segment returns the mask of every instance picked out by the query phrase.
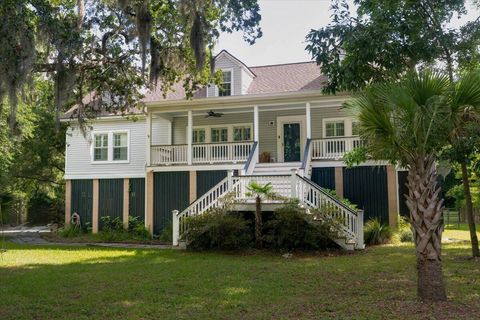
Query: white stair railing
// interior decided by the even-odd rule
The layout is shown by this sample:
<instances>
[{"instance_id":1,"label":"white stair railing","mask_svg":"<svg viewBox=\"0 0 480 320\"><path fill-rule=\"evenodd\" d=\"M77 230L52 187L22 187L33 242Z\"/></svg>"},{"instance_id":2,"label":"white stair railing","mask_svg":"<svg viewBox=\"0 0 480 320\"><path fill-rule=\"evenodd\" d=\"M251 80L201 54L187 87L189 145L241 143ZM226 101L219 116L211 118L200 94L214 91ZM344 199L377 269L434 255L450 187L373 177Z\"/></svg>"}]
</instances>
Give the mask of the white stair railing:
<instances>
[{"instance_id":1,"label":"white stair railing","mask_svg":"<svg viewBox=\"0 0 480 320\"><path fill-rule=\"evenodd\" d=\"M230 169L227 173L227 177L222 180L207 192L196 200L180 213L178 210L173 210L172 214L173 230L173 245L176 246L180 238L186 230L186 218L192 216L204 213L209 209L218 205L220 198L225 195L233 189L233 181L232 172Z\"/></svg>"},{"instance_id":2,"label":"white stair railing","mask_svg":"<svg viewBox=\"0 0 480 320\"><path fill-rule=\"evenodd\" d=\"M172 213L173 217L173 245L177 245L180 238L187 229L185 218L203 213L219 204L222 197L233 191L237 201L242 202L248 201L254 199L249 195L248 186L254 181L262 185L268 183L272 183L272 191L281 196L287 198L297 198L305 205L311 208L325 208L327 213L331 215L341 223L343 231L347 241L353 240L356 249L364 249L363 230L363 211L357 211L352 209L331 195L325 190L308 179L300 176L294 171L289 175L269 175L267 176L255 175L232 177L232 171L229 171L227 177L221 181L206 193L181 212L175 209Z\"/></svg>"},{"instance_id":3,"label":"white stair railing","mask_svg":"<svg viewBox=\"0 0 480 320\"><path fill-rule=\"evenodd\" d=\"M312 208L323 208L327 209L327 213L331 215L341 223L343 231L350 240L354 240L358 249L363 249L364 245L363 234L363 211L357 211L352 209L337 199L332 196L325 190L311 181L297 175L296 193L301 202Z\"/></svg>"}]
</instances>

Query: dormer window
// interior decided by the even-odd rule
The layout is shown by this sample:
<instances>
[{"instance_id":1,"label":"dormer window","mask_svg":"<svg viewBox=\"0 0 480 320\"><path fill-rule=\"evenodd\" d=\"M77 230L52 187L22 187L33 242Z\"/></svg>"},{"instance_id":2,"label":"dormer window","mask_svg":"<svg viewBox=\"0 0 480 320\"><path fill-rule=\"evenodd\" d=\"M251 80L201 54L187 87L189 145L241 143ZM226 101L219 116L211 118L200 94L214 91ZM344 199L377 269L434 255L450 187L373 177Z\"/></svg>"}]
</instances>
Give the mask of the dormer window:
<instances>
[{"instance_id":1,"label":"dormer window","mask_svg":"<svg viewBox=\"0 0 480 320\"><path fill-rule=\"evenodd\" d=\"M222 82L219 88L218 89L218 95L221 96L231 96L232 94L232 71L223 71L222 74Z\"/></svg>"}]
</instances>

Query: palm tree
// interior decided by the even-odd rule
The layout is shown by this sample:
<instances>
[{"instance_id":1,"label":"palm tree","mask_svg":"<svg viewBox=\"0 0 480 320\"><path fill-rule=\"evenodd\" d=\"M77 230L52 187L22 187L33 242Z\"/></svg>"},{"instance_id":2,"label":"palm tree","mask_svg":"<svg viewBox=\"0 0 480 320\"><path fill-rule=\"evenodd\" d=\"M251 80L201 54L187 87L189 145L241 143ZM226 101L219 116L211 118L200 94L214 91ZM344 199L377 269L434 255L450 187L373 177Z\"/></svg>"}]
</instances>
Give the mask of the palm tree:
<instances>
[{"instance_id":1,"label":"palm tree","mask_svg":"<svg viewBox=\"0 0 480 320\"><path fill-rule=\"evenodd\" d=\"M249 191L249 196L255 197L255 240L256 248L258 249L262 248L262 200L265 199L272 198L275 196L272 190L272 184L268 183L264 185L261 185L254 181L252 181L247 187Z\"/></svg>"},{"instance_id":2,"label":"palm tree","mask_svg":"<svg viewBox=\"0 0 480 320\"><path fill-rule=\"evenodd\" d=\"M451 88L448 76L430 71L418 73L410 73L401 80L393 83L372 86L350 101L345 105L359 120L361 137L365 142L365 150L373 159L385 160L408 169L407 185L408 185L407 205L410 211L410 220L414 236L416 250L418 279L417 292L420 299L434 301L446 300L446 295L443 278L441 258L441 238L443 227L442 215L443 207L436 168L436 162L439 151L448 144L449 133L452 129L451 117L452 113L446 94Z\"/></svg>"}]
</instances>

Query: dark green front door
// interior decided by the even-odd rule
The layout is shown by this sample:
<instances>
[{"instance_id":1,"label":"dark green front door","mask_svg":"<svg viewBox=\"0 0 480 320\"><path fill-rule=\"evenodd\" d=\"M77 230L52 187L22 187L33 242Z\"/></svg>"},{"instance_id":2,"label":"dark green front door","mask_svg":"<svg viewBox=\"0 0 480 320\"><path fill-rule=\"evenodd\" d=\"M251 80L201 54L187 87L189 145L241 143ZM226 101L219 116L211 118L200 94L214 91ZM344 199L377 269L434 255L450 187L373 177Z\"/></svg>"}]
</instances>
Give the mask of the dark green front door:
<instances>
[{"instance_id":1,"label":"dark green front door","mask_svg":"<svg viewBox=\"0 0 480 320\"><path fill-rule=\"evenodd\" d=\"M291 162L300 161L301 144L300 139L300 123L283 123L283 142L284 162Z\"/></svg>"}]
</instances>

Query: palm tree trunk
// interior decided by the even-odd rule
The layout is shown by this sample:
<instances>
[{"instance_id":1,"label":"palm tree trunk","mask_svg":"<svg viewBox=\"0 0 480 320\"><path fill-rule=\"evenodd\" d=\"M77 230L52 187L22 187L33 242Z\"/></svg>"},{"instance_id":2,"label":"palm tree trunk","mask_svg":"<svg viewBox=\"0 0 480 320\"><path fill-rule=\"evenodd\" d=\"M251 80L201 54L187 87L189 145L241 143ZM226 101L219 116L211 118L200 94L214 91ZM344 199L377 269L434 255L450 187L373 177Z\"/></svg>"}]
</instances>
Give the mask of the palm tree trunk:
<instances>
[{"instance_id":1,"label":"palm tree trunk","mask_svg":"<svg viewBox=\"0 0 480 320\"><path fill-rule=\"evenodd\" d=\"M476 228L473 213L473 207L471 195L470 191L470 187L468 171L466 163L461 163L462 178L464 190L466 205L466 213L470 234L472 249L472 253L473 257L480 257L480 253L477 235L476 232Z\"/></svg>"},{"instance_id":2,"label":"palm tree trunk","mask_svg":"<svg viewBox=\"0 0 480 320\"><path fill-rule=\"evenodd\" d=\"M409 192L407 196L407 205L410 211L411 221L416 250L417 262L417 293L419 298L423 301L442 301L446 300L446 293L443 278L441 256L441 237L443 229L443 221L442 217L443 205L443 200L440 193L441 189L438 185L437 177L438 177L435 166L435 157L431 155L419 157L410 163L407 180Z\"/></svg>"},{"instance_id":3,"label":"palm tree trunk","mask_svg":"<svg viewBox=\"0 0 480 320\"><path fill-rule=\"evenodd\" d=\"M261 201L261 197L257 196L256 199L255 221L255 236L256 248L261 250L262 246L262 212Z\"/></svg>"}]
</instances>

